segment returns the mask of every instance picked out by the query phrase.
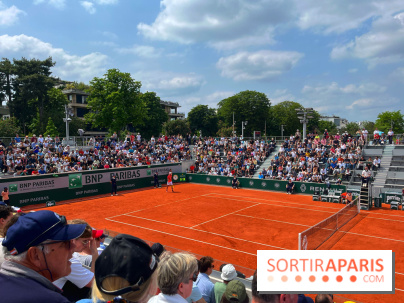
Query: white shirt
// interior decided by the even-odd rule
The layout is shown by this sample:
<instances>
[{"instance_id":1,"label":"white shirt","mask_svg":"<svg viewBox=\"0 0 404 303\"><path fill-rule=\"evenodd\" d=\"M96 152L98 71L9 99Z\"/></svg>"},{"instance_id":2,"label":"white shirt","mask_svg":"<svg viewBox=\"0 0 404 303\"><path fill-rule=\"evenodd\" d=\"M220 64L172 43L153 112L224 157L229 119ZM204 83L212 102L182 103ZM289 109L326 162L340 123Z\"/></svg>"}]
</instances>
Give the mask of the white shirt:
<instances>
[{"instance_id":1,"label":"white shirt","mask_svg":"<svg viewBox=\"0 0 404 303\"><path fill-rule=\"evenodd\" d=\"M77 258L74 257L70 259L71 265L71 273L67 276L60 278L59 279L54 281L53 284L59 288L62 289L66 282L69 281L76 285L78 288L82 288L86 286L93 278L94 277L94 273L87 269L83 267L81 263Z\"/></svg>"},{"instance_id":2,"label":"white shirt","mask_svg":"<svg viewBox=\"0 0 404 303\"><path fill-rule=\"evenodd\" d=\"M188 303L182 296L178 294L172 295L166 295L162 293L152 297L148 302L149 303Z\"/></svg>"}]
</instances>

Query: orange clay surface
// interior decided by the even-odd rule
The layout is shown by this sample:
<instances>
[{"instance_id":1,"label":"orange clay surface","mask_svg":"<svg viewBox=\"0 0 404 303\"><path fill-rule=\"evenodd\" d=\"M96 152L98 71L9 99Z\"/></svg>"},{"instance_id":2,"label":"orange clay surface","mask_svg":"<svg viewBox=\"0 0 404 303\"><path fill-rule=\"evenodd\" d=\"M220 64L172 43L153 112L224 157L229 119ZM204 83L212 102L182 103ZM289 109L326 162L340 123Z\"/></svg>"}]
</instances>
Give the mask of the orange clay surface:
<instances>
[{"instance_id":1,"label":"orange clay surface","mask_svg":"<svg viewBox=\"0 0 404 303\"><path fill-rule=\"evenodd\" d=\"M49 209L65 216L69 219L80 218L86 220L93 228L110 230L112 235L119 233L127 233L152 242L159 242L166 246L190 252L197 255L211 255L215 260L235 264L238 269L249 276L256 267L256 250L298 249L298 234L341 209L345 205L312 201L311 196L252 190L235 189L224 187L185 183L175 186L175 192L166 192L165 188L156 189L150 188L132 191L120 192L118 196L103 195L85 199L62 202ZM386 249L395 251L395 294L384 295L380 294L365 295L361 294L340 295L358 302L404 302L404 211L390 210L386 204L382 209L372 209L368 211L361 211L361 220L342 236L331 249L369 250L378 249ZM32 206L23 208L24 212L33 209L38 210L40 206Z\"/></svg>"}]
</instances>

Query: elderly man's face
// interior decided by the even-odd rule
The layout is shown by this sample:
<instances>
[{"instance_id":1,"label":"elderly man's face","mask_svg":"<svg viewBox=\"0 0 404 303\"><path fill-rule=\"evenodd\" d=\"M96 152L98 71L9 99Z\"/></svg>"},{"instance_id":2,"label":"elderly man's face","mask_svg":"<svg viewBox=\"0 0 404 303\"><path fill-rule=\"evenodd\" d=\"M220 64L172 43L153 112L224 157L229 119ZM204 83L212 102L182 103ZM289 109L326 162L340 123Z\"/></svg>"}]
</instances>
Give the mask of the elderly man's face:
<instances>
[{"instance_id":1,"label":"elderly man's face","mask_svg":"<svg viewBox=\"0 0 404 303\"><path fill-rule=\"evenodd\" d=\"M75 246L71 241L64 241L46 245L42 246L42 250L47 246L49 253L44 255L40 251L39 256L41 264L40 270L41 269L44 276L51 278L49 273L43 270L48 268L52 274L52 282L62 277L69 275L71 271L71 263L69 260L71 259Z\"/></svg>"}]
</instances>

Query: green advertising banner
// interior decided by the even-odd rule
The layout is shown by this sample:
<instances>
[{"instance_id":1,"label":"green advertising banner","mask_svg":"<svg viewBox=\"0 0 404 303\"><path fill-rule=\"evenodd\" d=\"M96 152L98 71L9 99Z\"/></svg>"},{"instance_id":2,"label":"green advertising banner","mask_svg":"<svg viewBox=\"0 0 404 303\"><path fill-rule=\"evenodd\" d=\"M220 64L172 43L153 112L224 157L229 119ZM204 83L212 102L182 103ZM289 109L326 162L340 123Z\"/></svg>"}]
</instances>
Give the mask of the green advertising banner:
<instances>
[{"instance_id":1,"label":"green advertising banner","mask_svg":"<svg viewBox=\"0 0 404 303\"><path fill-rule=\"evenodd\" d=\"M274 180L260 179L242 178L238 178L240 184L240 188L246 188L264 190L268 190L286 192L286 187L287 181ZM193 174L187 174L187 178L189 182L206 184L226 186L231 186L232 181L232 177L218 176L213 175ZM327 187L325 184L316 183L298 182L294 182L295 186L294 190L296 194L297 193L310 194L311 196L315 192L320 192L321 195ZM331 188L333 190L344 192L346 191L346 186L340 185L332 185Z\"/></svg>"},{"instance_id":2,"label":"green advertising banner","mask_svg":"<svg viewBox=\"0 0 404 303\"><path fill-rule=\"evenodd\" d=\"M135 189L152 186L154 183L153 176L155 172L159 172L159 180L162 184L166 182L166 177L170 169L176 174L180 174L182 170L181 162L174 164L170 164L113 169L104 170L83 171L79 173L65 173L50 175L29 176L4 179L0 179L0 187L9 187L10 197L10 204L14 206L21 207L29 205L43 203L50 206L56 202L61 201L109 193L111 189L110 182L112 174L117 177L117 187L118 191Z\"/></svg>"}]
</instances>

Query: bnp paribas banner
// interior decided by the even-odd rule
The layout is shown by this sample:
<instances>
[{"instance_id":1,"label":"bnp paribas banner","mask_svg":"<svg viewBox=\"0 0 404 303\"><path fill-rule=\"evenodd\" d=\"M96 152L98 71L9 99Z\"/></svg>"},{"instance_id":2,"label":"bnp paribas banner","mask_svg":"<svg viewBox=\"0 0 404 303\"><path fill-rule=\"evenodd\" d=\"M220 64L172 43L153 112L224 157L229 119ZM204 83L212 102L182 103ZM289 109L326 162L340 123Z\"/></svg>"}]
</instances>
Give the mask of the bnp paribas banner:
<instances>
[{"instance_id":1,"label":"bnp paribas banner","mask_svg":"<svg viewBox=\"0 0 404 303\"><path fill-rule=\"evenodd\" d=\"M0 187L8 187L10 194L10 201L12 205L21 206L45 202L52 200L59 201L88 196L107 193L111 190L109 185L112 175L116 175L118 190L123 190L134 189L153 185L153 177L156 172L159 174L159 181L164 183L171 168L173 173L181 173L182 169L181 164L169 164L167 165L161 165L130 168L101 170L87 171L79 173L66 173L50 175L31 176L5 179L0 179Z\"/></svg>"}]
</instances>

